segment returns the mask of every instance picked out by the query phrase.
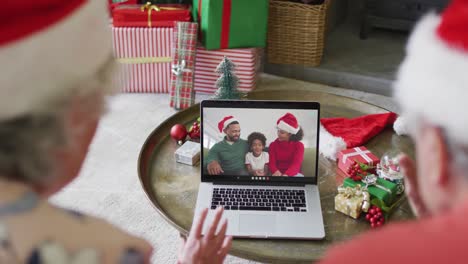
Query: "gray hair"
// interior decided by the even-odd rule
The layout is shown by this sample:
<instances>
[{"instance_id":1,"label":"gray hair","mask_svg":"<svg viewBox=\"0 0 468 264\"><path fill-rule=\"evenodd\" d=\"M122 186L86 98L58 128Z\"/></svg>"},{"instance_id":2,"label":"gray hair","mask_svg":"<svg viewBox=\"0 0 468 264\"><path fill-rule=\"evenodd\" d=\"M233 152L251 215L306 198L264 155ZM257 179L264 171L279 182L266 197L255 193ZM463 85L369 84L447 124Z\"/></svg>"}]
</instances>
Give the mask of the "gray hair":
<instances>
[{"instance_id":1,"label":"gray hair","mask_svg":"<svg viewBox=\"0 0 468 264\"><path fill-rule=\"evenodd\" d=\"M36 186L46 186L55 180L57 164L51 154L54 149L66 147L73 148L75 143L70 141L71 133L66 115L72 101L78 97L84 104L80 109L89 117L87 121L95 120L102 112L104 104L103 97L110 89L115 69L114 59L110 59L102 65L96 74L69 89L64 89L65 93L58 95L29 113L23 116L0 122L0 177L5 177L11 180L19 181Z\"/></svg>"}]
</instances>

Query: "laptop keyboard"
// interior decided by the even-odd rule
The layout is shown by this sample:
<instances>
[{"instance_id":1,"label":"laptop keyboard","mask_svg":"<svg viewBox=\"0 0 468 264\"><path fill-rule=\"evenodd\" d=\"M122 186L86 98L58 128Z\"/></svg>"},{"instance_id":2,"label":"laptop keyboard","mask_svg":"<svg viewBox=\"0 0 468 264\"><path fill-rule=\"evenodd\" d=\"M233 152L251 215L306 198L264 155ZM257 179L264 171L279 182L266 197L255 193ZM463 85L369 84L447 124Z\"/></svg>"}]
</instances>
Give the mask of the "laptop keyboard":
<instances>
[{"instance_id":1,"label":"laptop keyboard","mask_svg":"<svg viewBox=\"0 0 468 264\"><path fill-rule=\"evenodd\" d=\"M300 212L306 212L307 210L304 190L266 189L249 189L227 188L213 188L211 209L215 209L219 206L223 206L225 210L243 210L266 211L277 211Z\"/></svg>"}]
</instances>

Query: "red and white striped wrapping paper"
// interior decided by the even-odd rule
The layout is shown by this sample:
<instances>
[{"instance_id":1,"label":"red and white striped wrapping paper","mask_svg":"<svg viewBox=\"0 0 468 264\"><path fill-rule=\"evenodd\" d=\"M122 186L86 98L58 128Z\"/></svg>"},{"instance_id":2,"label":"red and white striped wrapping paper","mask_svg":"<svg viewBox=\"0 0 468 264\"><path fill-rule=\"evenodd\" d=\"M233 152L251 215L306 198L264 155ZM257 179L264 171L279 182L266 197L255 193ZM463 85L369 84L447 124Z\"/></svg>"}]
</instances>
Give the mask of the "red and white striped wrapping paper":
<instances>
[{"instance_id":1,"label":"red and white striped wrapping paper","mask_svg":"<svg viewBox=\"0 0 468 264\"><path fill-rule=\"evenodd\" d=\"M172 51L173 35L173 28L141 28L119 27L112 27L113 37L113 43L114 55L120 63L121 67L117 80L117 84L123 92L140 93L169 93L170 89L171 79Z\"/></svg>"},{"instance_id":2,"label":"red and white striped wrapping paper","mask_svg":"<svg viewBox=\"0 0 468 264\"><path fill-rule=\"evenodd\" d=\"M215 84L220 75L215 70L224 57L227 56L236 66L235 74L239 79L238 91L247 92L252 90L256 87L258 79L258 73L260 68L261 58L261 53L262 49L258 48L236 49L206 50L202 47L198 45L197 49L195 67L195 79L194 83L196 92L201 93L214 94L217 89Z\"/></svg>"}]
</instances>

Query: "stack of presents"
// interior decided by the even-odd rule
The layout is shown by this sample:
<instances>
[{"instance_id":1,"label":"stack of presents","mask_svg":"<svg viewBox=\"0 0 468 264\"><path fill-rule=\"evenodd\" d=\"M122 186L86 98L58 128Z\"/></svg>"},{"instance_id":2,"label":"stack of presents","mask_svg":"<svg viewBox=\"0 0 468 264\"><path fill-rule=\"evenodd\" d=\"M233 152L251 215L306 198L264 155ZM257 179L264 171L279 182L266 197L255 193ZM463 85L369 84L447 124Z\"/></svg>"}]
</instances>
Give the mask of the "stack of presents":
<instances>
[{"instance_id":1,"label":"stack of presents","mask_svg":"<svg viewBox=\"0 0 468 264\"><path fill-rule=\"evenodd\" d=\"M363 214L372 227L377 227L381 226L393 211L400 205L404 198L403 194L404 190L403 176L398 163L398 158L385 155L380 158L363 146L342 150L338 155L338 175L344 175L344 180L342 185L338 187L338 193L335 198L335 210L345 214L355 219L359 218Z\"/></svg>"},{"instance_id":2,"label":"stack of presents","mask_svg":"<svg viewBox=\"0 0 468 264\"><path fill-rule=\"evenodd\" d=\"M268 0L151 0L131 0L125 1L109 0L112 20L113 42L114 53L122 69L117 84L123 92L140 93L170 93L170 106L183 110L194 103L195 93L213 94L217 91L215 83L219 76L215 70L225 56L237 66L235 72L239 79L239 91L248 92L256 88L263 49L266 43L268 8Z\"/></svg>"}]
</instances>

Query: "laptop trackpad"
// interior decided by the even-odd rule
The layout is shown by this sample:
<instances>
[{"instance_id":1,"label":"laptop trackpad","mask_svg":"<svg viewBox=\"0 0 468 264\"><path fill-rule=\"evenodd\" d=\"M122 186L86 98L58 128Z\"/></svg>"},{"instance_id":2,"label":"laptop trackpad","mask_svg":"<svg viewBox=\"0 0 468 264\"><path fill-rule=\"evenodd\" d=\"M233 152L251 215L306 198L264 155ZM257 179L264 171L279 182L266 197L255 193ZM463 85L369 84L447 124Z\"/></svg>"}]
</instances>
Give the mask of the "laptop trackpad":
<instances>
[{"instance_id":1,"label":"laptop trackpad","mask_svg":"<svg viewBox=\"0 0 468 264\"><path fill-rule=\"evenodd\" d=\"M264 215L254 214L250 215L246 214L241 214L239 218L239 226L240 232L250 235L266 235L270 234L276 230L276 215Z\"/></svg>"}]
</instances>

